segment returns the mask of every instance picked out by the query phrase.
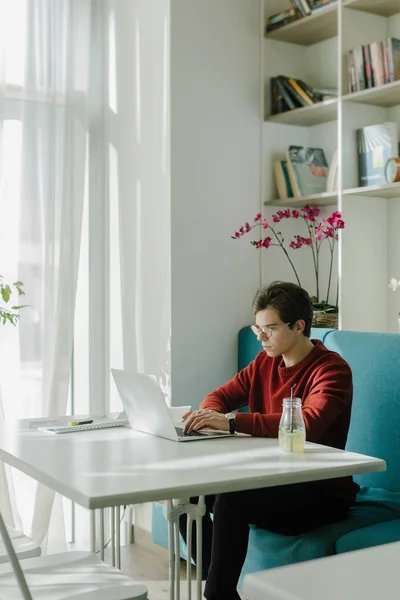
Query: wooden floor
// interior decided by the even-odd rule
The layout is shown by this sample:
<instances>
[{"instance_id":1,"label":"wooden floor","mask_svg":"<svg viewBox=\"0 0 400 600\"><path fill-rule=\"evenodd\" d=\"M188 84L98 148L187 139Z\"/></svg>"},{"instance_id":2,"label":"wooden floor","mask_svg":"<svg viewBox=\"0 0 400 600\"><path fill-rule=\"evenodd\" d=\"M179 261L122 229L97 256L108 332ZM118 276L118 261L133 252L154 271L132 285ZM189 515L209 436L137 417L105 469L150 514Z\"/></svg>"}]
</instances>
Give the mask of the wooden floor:
<instances>
[{"instance_id":1,"label":"wooden floor","mask_svg":"<svg viewBox=\"0 0 400 600\"><path fill-rule=\"evenodd\" d=\"M122 570L133 579L136 581L146 581L150 580L159 581L168 581L169 572L168 551L160 546L153 543L149 532L135 526L135 543L121 548L121 558ZM186 562L181 560L181 577L186 580ZM104 554L108 563L110 559L110 553L107 549ZM192 572L192 577L196 578L196 571L193 565Z\"/></svg>"},{"instance_id":2,"label":"wooden floor","mask_svg":"<svg viewBox=\"0 0 400 600\"><path fill-rule=\"evenodd\" d=\"M150 533L135 526L135 543L131 545L122 547L121 552L121 570L135 581L142 582L147 587L149 600L169 600L168 567L168 551L152 542ZM196 572L195 567L192 567L192 598L196 599L195 590L195 582ZM181 581L186 580L186 562L181 560ZM187 599L186 585L182 584L181 600ZM110 553L106 550L105 554L105 558L109 563L110 559ZM241 597L246 600L245 595Z\"/></svg>"}]
</instances>

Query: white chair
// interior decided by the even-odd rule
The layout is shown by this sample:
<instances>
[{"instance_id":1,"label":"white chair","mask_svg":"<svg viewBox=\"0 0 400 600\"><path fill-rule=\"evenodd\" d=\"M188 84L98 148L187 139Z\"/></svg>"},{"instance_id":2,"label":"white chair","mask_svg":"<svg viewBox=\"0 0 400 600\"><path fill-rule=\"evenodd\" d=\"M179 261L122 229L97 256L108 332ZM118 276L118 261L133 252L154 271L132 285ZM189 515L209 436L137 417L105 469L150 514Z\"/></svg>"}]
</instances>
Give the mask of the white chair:
<instances>
[{"instance_id":1,"label":"white chair","mask_svg":"<svg viewBox=\"0 0 400 600\"><path fill-rule=\"evenodd\" d=\"M7 527L8 533L12 541L14 549L19 559L33 558L41 555L41 547L33 541L33 540L17 530ZM9 561L9 556L0 537L0 565Z\"/></svg>"},{"instance_id":2,"label":"white chair","mask_svg":"<svg viewBox=\"0 0 400 600\"><path fill-rule=\"evenodd\" d=\"M103 562L94 554L86 552L70 552L23 560L23 570L14 549L6 527L0 512L0 532L10 563L0 565L0 600L7 600L43 600L147 600L147 591L144 586L135 584L132 580L117 569Z\"/></svg>"}]
</instances>

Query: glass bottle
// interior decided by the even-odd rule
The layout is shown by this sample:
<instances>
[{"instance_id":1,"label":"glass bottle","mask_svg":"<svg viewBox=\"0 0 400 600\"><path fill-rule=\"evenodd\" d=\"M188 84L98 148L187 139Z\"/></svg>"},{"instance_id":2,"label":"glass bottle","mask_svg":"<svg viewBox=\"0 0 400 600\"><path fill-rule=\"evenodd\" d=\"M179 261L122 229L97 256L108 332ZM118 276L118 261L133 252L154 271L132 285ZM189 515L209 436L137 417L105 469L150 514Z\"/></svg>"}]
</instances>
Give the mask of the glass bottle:
<instances>
[{"instance_id":1,"label":"glass bottle","mask_svg":"<svg viewBox=\"0 0 400 600\"><path fill-rule=\"evenodd\" d=\"M286 452L303 452L304 450L306 438L306 433L304 420L302 415L301 400L300 398L284 398L283 403L283 410L279 426L279 445L281 449Z\"/></svg>"}]
</instances>

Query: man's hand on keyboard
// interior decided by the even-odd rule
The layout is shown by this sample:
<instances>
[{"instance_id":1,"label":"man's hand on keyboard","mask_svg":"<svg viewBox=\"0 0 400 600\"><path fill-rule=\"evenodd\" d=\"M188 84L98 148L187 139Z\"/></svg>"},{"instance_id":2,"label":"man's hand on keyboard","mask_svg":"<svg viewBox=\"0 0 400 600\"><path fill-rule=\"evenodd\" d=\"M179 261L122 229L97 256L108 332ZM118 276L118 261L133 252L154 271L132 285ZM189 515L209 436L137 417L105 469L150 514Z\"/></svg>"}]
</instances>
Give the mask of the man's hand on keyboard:
<instances>
[{"instance_id":1,"label":"man's hand on keyboard","mask_svg":"<svg viewBox=\"0 0 400 600\"><path fill-rule=\"evenodd\" d=\"M208 409L203 409L195 411L191 411L183 415L183 420L188 419L185 425L184 433L191 433L206 428L225 431L229 431L229 423L224 414Z\"/></svg>"}]
</instances>

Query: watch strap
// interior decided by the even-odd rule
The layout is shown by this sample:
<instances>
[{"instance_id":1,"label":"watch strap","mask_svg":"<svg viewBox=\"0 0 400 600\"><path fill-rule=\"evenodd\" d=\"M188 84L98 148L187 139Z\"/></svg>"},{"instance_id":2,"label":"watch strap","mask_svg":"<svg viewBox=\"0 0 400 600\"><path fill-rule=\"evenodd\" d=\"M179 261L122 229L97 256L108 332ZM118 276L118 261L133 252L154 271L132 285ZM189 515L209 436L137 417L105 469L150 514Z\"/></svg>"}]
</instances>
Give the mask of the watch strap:
<instances>
[{"instance_id":1,"label":"watch strap","mask_svg":"<svg viewBox=\"0 0 400 600\"><path fill-rule=\"evenodd\" d=\"M234 416L230 416L228 420L229 426L229 430L230 434L234 434L235 432L235 418Z\"/></svg>"}]
</instances>

